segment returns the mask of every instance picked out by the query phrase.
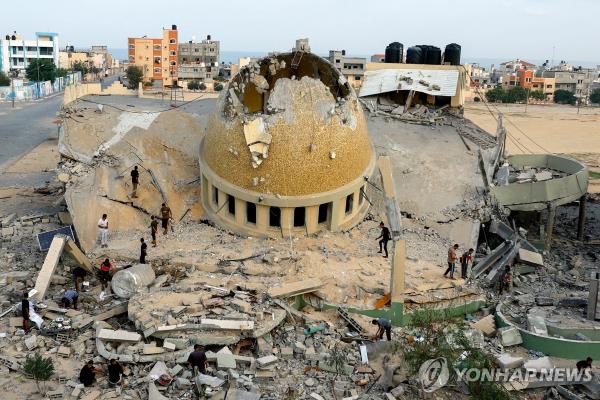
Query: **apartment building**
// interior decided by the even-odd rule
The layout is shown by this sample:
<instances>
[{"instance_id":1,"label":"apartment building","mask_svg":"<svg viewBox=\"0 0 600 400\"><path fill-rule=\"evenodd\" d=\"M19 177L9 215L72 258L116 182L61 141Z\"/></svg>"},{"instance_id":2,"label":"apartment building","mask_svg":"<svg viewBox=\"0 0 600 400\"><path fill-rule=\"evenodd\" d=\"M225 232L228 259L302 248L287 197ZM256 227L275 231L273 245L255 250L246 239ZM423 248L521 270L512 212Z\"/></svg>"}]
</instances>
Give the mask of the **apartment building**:
<instances>
[{"instance_id":1,"label":"apartment building","mask_svg":"<svg viewBox=\"0 0 600 400\"><path fill-rule=\"evenodd\" d=\"M366 69L366 58L346 56L346 50L330 50L328 59L346 78L350 84L357 88L361 86Z\"/></svg>"},{"instance_id":2,"label":"apartment building","mask_svg":"<svg viewBox=\"0 0 600 400\"><path fill-rule=\"evenodd\" d=\"M23 73L19 72L19 75L24 76L24 71L33 59L47 59L52 60L55 65L58 65L59 41L58 33L46 32L35 32L36 39L30 40L26 40L20 35L15 32L0 37L0 70L7 73L11 70L23 71Z\"/></svg>"},{"instance_id":3,"label":"apartment building","mask_svg":"<svg viewBox=\"0 0 600 400\"><path fill-rule=\"evenodd\" d=\"M128 38L128 56L129 65L134 65L142 68L144 75L144 81L151 81L160 82L164 85L171 85L177 82L179 65L178 48L178 33L176 25L172 25L171 28L163 28L163 33L162 38L149 38L145 36L138 38Z\"/></svg>"},{"instance_id":4,"label":"apartment building","mask_svg":"<svg viewBox=\"0 0 600 400\"><path fill-rule=\"evenodd\" d=\"M587 103L594 80L598 78L598 71L591 69L580 69L569 71L560 71L556 70L544 71L540 71L539 76L546 78L553 78L555 82L554 90L565 90L569 91L579 98L580 98L583 103Z\"/></svg>"},{"instance_id":5,"label":"apartment building","mask_svg":"<svg viewBox=\"0 0 600 400\"><path fill-rule=\"evenodd\" d=\"M220 42L213 40L209 34L206 39L199 42L195 42L191 40L186 43L179 43L179 79L186 80L197 80L203 82L210 82L219 75Z\"/></svg>"}]
</instances>

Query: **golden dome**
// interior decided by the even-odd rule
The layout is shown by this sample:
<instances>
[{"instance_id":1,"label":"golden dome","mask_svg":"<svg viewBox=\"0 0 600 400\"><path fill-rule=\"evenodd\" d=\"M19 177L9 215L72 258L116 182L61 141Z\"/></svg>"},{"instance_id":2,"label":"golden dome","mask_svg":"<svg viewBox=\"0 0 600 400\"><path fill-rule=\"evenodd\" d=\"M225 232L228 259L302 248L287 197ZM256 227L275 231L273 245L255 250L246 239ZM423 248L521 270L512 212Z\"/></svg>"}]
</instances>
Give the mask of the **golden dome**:
<instances>
[{"instance_id":1,"label":"golden dome","mask_svg":"<svg viewBox=\"0 0 600 400\"><path fill-rule=\"evenodd\" d=\"M219 97L214 113L210 116L201 150L201 159L216 175L241 188L256 192L284 196L301 196L330 191L345 185L364 175L373 155L363 112L355 94L346 81L329 62L311 53L287 53L265 58L244 68L237 74Z\"/></svg>"}]
</instances>

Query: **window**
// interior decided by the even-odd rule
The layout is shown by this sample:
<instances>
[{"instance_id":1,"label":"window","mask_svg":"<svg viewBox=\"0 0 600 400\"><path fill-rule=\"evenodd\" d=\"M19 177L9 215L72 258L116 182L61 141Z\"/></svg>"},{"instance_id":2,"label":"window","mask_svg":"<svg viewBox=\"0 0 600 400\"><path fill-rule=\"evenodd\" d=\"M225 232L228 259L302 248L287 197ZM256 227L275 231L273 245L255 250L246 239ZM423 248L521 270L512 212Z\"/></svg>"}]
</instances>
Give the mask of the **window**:
<instances>
[{"instance_id":1,"label":"window","mask_svg":"<svg viewBox=\"0 0 600 400\"><path fill-rule=\"evenodd\" d=\"M188 60L184 57L183 59L182 57L182 63L186 63L187 61Z\"/></svg>"},{"instance_id":2,"label":"window","mask_svg":"<svg viewBox=\"0 0 600 400\"><path fill-rule=\"evenodd\" d=\"M176 61L172 61L171 60L170 65L173 66L177 65L177 62Z\"/></svg>"},{"instance_id":3,"label":"window","mask_svg":"<svg viewBox=\"0 0 600 400\"><path fill-rule=\"evenodd\" d=\"M270 207L269 214L269 225L272 227L280 227L281 225L280 220L281 222L281 212L280 208L276 207Z\"/></svg>"},{"instance_id":4,"label":"window","mask_svg":"<svg viewBox=\"0 0 600 400\"><path fill-rule=\"evenodd\" d=\"M547 85L546 87L549 89L550 89L554 86L552 85Z\"/></svg>"},{"instance_id":5,"label":"window","mask_svg":"<svg viewBox=\"0 0 600 400\"><path fill-rule=\"evenodd\" d=\"M246 204L246 210L247 222L249 223L256 224L256 206L254 203L248 202Z\"/></svg>"},{"instance_id":6,"label":"window","mask_svg":"<svg viewBox=\"0 0 600 400\"><path fill-rule=\"evenodd\" d=\"M231 215L235 216L236 209L235 208L235 199L233 196L229 195L227 195L228 210Z\"/></svg>"},{"instance_id":7,"label":"window","mask_svg":"<svg viewBox=\"0 0 600 400\"><path fill-rule=\"evenodd\" d=\"M135 58L134 56L129 56L129 58L130 62L134 62Z\"/></svg>"},{"instance_id":8,"label":"window","mask_svg":"<svg viewBox=\"0 0 600 400\"><path fill-rule=\"evenodd\" d=\"M172 56L176 56L177 55L176 51L171 51L170 54Z\"/></svg>"},{"instance_id":9,"label":"window","mask_svg":"<svg viewBox=\"0 0 600 400\"><path fill-rule=\"evenodd\" d=\"M158 74L162 73L161 72L161 68L154 68L154 72Z\"/></svg>"},{"instance_id":10,"label":"window","mask_svg":"<svg viewBox=\"0 0 600 400\"><path fill-rule=\"evenodd\" d=\"M145 57L145 61L149 61L149 57Z\"/></svg>"},{"instance_id":11,"label":"window","mask_svg":"<svg viewBox=\"0 0 600 400\"><path fill-rule=\"evenodd\" d=\"M352 193L346 197L345 208L345 212L346 214L350 214L352 211L353 206L354 194Z\"/></svg>"},{"instance_id":12,"label":"window","mask_svg":"<svg viewBox=\"0 0 600 400\"><path fill-rule=\"evenodd\" d=\"M154 52L155 51L159 51L161 50L161 46L157 44L156 43L153 47Z\"/></svg>"},{"instance_id":13,"label":"window","mask_svg":"<svg viewBox=\"0 0 600 400\"><path fill-rule=\"evenodd\" d=\"M144 47L147 49L149 49L149 46L147 45Z\"/></svg>"},{"instance_id":14,"label":"window","mask_svg":"<svg viewBox=\"0 0 600 400\"><path fill-rule=\"evenodd\" d=\"M327 222L329 213L330 205L332 203L325 203L320 205L319 204L318 215L318 222L319 224Z\"/></svg>"},{"instance_id":15,"label":"window","mask_svg":"<svg viewBox=\"0 0 600 400\"><path fill-rule=\"evenodd\" d=\"M213 186L212 197L214 205L218 205L219 201L219 192L218 188Z\"/></svg>"},{"instance_id":16,"label":"window","mask_svg":"<svg viewBox=\"0 0 600 400\"><path fill-rule=\"evenodd\" d=\"M169 40L169 43L172 44L176 44L176 39L173 39L173 38Z\"/></svg>"},{"instance_id":17,"label":"window","mask_svg":"<svg viewBox=\"0 0 600 400\"><path fill-rule=\"evenodd\" d=\"M135 45L134 44L130 44L129 47L129 49L135 49Z\"/></svg>"},{"instance_id":18,"label":"window","mask_svg":"<svg viewBox=\"0 0 600 400\"><path fill-rule=\"evenodd\" d=\"M303 207L298 207L294 209L294 227L303 227L305 224L305 208Z\"/></svg>"},{"instance_id":19,"label":"window","mask_svg":"<svg viewBox=\"0 0 600 400\"><path fill-rule=\"evenodd\" d=\"M360 76L355 76L354 79L358 81L362 79L361 78Z\"/></svg>"},{"instance_id":20,"label":"window","mask_svg":"<svg viewBox=\"0 0 600 400\"><path fill-rule=\"evenodd\" d=\"M154 63L156 64L160 64L161 62L161 57L154 57Z\"/></svg>"},{"instance_id":21,"label":"window","mask_svg":"<svg viewBox=\"0 0 600 400\"><path fill-rule=\"evenodd\" d=\"M211 74L207 73L206 76L206 78L211 78Z\"/></svg>"},{"instance_id":22,"label":"window","mask_svg":"<svg viewBox=\"0 0 600 400\"><path fill-rule=\"evenodd\" d=\"M194 49L195 52L199 52L199 49L197 48Z\"/></svg>"}]
</instances>

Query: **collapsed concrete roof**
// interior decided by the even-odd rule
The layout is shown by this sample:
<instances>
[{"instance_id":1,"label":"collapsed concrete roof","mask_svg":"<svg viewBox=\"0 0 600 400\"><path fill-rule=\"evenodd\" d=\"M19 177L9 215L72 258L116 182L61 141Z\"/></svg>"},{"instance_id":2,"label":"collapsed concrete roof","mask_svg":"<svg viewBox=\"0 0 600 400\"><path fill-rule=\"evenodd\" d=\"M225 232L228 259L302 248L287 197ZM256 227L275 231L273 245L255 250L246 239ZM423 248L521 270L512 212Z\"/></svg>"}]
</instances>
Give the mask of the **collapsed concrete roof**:
<instances>
[{"instance_id":1,"label":"collapsed concrete roof","mask_svg":"<svg viewBox=\"0 0 600 400\"><path fill-rule=\"evenodd\" d=\"M214 114L210 118L201 151L201 160L220 177L238 187L260 193L284 196L299 196L325 192L338 188L364 175L373 155L364 116L355 94L341 74L325 60L311 53L297 52L267 57L242 69L219 98Z\"/></svg>"}]
</instances>

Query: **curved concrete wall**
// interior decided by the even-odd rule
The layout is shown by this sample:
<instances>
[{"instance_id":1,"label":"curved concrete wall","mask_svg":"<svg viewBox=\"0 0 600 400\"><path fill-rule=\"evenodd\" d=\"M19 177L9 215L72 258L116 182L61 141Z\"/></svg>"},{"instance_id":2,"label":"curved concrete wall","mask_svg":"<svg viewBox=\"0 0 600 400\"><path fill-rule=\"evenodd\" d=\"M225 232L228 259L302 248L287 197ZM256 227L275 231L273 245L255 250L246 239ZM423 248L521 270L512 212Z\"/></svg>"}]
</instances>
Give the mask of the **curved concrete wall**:
<instances>
[{"instance_id":1,"label":"curved concrete wall","mask_svg":"<svg viewBox=\"0 0 600 400\"><path fill-rule=\"evenodd\" d=\"M500 205L516 211L529 211L542 210L547 208L548 203L552 203L557 206L569 203L578 199L587 193L588 183L588 169L586 165L576 160L563 156L544 154L540 155L517 155L508 157L508 163L520 167L544 167L567 173L567 176L539 182L515 183L504 186L496 186L491 188L491 192L495 197Z\"/></svg>"}]
</instances>

